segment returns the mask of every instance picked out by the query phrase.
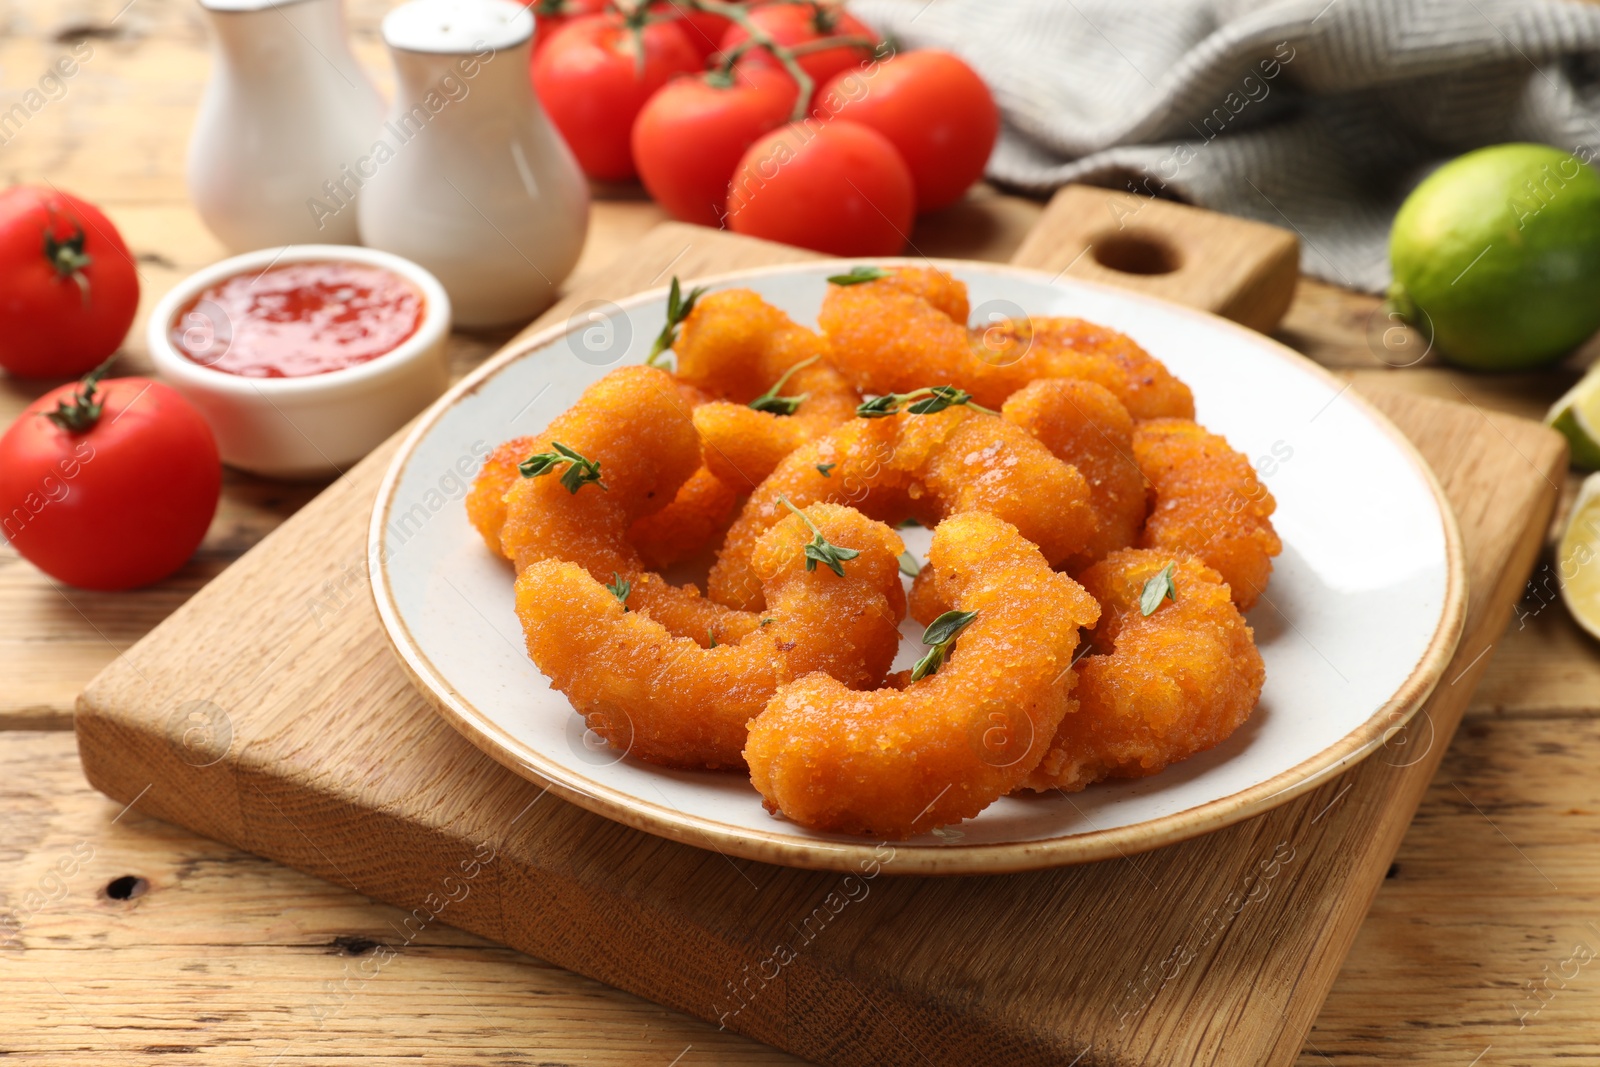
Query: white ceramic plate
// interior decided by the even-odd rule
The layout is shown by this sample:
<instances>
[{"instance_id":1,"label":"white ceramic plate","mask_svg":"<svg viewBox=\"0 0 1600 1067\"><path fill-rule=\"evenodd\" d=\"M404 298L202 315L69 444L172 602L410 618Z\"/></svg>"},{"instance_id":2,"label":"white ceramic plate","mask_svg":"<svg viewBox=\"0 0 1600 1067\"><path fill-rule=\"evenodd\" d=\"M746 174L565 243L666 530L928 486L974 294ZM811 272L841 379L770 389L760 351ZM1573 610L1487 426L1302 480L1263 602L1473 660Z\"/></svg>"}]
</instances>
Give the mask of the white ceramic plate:
<instances>
[{"instance_id":1,"label":"white ceramic plate","mask_svg":"<svg viewBox=\"0 0 1600 1067\"><path fill-rule=\"evenodd\" d=\"M1465 598L1461 551L1454 519L1430 471L1397 430L1338 381L1291 350L1227 320L1128 292L987 263L940 263L968 284L976 323L993 314L1075 315L1125 331L1194 389L1200 421L1256 461L1279 506L1274 521L1285 545L1263 601L1249 614L1268 673L1259 707L1228 742L1148 779L1102 783L1081 793L1002 798L976 819L896 845L896 873L979 873L1047 867L1131 853L1218 828L1286 801L1365 757L1399 729L1432 690L1459 637ZM664 320L664 289L612 304L585 305L569 321L490 361L430 408L403 445L380 488L370 530L369 556L379 613L404 667L453 724L494 758L580 806L652 833L733 855L803 867L853 869L878 843L857 837L813 833L767 813L744 775L671 771L621 756L601 743L525 656L508 565L488 553L465 517L462 499L484 453L508 437L539 432L589 384L618 365L641 362ZM814 324L827 276L846 268L837 261L697 279L716 288L748 286L804 324ZM920 627L910 623L898 668L920 653ZM928 531L910 529L907 544L922 556Z\"/></svg>"}]
</instances>

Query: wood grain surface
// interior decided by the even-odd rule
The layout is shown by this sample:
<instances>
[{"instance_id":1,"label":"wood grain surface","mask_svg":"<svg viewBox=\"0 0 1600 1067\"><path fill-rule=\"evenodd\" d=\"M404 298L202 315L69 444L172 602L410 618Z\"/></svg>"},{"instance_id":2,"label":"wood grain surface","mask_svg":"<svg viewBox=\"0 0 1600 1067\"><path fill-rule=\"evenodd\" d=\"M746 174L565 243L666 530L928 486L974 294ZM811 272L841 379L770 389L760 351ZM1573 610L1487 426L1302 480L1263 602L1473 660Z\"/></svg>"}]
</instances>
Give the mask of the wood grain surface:
<instances>
[{"instance_id":1,"label":"wood grain surface","mask_svg":"<svg viewBox=\"0 0 1600 1067\"><path fill-rule=\"evenodd\" d=\"M7 771L0 811L0 908L25 916L24 952L6 938L0 1047L32 1063L101 1062L97 1050L115 1050L128 1062L158 1062L164 1053L209 1054L241 1062L399 1062L769 1063L787 1057L436 923L375 980L354 984L346 968L360 965L403 914L356 893L194 836L105 800L84 784L69 735L11 732L0 750ZM1600 653L1536 583L1484 660L1468 719L1431 788L1300 1058L1300 1062L1544 1063L1591 1057L1600 996L1593 969L1568 963L1575 940L1594 941L1600 883L1591 858L1600 827L1591 769L1600 755ZM0 11L0 106L10 108L57 57L86 42L95 54L58 98L0 141L0 181L51 182L102 203L128 240L140 267L146 311L179 277L222 254L184 200L182 151L207 63L199 9L184 0L18 0ZM179 576L151 590L111 597L58 588L0 545L0 730L66 730L81 686L202 585L321 490L229 476L220 513L200 554ZM1484 376L1452 372L1389 332L1375 298L1304 280L1276 336L1341 374L1535 418L1573 379L1589 352L1553 374ZM912 240L923 253L1005 260L1023 239L1042 205L980 187L965 203L919 223ZM601 190L580 275L628 247L662 216L634 190ZM384 0L349 0L356 51L385 87L391 79L375 30ZM0 379L0 425L51 384ZM472 366L506 337L457 335L452 342L458 372ZM122 875L148 877L148 891L125 902L105 897L106 883ZM50 874L74 845L99 850L73 879ZM140 326L134 327L118 372L148 371ZM338 1014L320 1024L308 1013L339 982Z\"/></svg>"}]
</instances>

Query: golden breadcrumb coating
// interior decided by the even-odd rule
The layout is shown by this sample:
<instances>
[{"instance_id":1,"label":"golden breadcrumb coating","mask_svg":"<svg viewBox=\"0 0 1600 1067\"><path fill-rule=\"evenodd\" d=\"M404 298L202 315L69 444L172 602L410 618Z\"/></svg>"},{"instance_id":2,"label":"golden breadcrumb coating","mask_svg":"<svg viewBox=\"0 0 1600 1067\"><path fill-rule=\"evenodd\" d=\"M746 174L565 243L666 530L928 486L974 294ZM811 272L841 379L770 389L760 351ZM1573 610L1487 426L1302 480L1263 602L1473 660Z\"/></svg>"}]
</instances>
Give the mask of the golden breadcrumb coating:
<instances>
[{"instance_id":1,"label":"golden breadcrumb coating","mask_svg":"<svg viewBox=\"0 0 1600 1067\"><path fill-rule=\"evenodd\" d=\"M1143 777L1224 741L1249 715L1258 699L1266 675L1251 632L1217 573L1193 557L1152 550L1126 549L1112 554L1080 575L1085 588L1099 601L1103 612L1092 636L1094 652L1078 662L1077 710L1063 719L1050 750L1024 784L1030 789L1075 791L1106 777ZM1171 563L1177 598L1163 601L1150 616L1143 616L1139 601L1147 583Z\"/></svg>"},{"instance_id":2,"label":"golden breadcrumb coating","mask_svg":"<svg viewBox=\"0 0 1600 1067\"><path fill-rule=\"evenodd\" d=\"M1155 499L1140 542L1141 547L1193 554L1221 574L1241 610L1250 610L1271 577L1272 559L1283 548L1270 520L1276 501L1258 479L1248 459L1228 445L1225 439L1186 419L1161 419L1137 424L1133 441L1134 458L1153 488Z\"/></svg>"},{"instance_id":3,"label":"golden breadcrumb coating","mask_svg":"<svg viewBox=\"0 0 1600 1067\"><path fill-rule=\"evenodd\" d=\"M896 652L904 603L897 558L904 545L892 530L848 508L817 503L804 511L830 544L860 552L844 563L842 578L824 564L807 571L803 548L813 535L800 517L792 515L768 531L756 549L756 565L765 576L769 623L751 629L737 641L706 649L687 637L675 637L655 618L625 609L610 591L575 564L547 559L531 566L517 578L516 607L531 658L592 728L615 747L650 762L685 768L740 767L749 720L762 711L781 683L818 671L854 688L879 685Z\"/></svg>"},{"instance_id":4,"label":"golden breadcrumb coating","mask_svg":"<svg viewBox=\"0 0 1600 1067\"><path fill-rule=\"evenodd\" d=\"M485 460L468 493L465 503L469 519L491 551L498 555L502 554L500 536L506 514L505 495L520 478L519 464L539 449L537 439L531 436L523 436L506 441L493 450Z\"/></svg>"},{"instance_id":5,"label":"golden breadcrumb coating","mask_svg":"<svg viewBox=\"0 0 1600 1067\"><path fill-rule=\"evenodd\" d=\"M718 399L696 408L693 418L702 437L705 465L738 493L748 492L767 477L785 455L851 417L862 398L830 362L833 353L824 338L794 322L750 290L736 289L704 295L685 321L674 347L679 380ZM805 398L790 415L752 409L749 405L781 382L778 396Z\"/></svg>"},{"instance_id":6,"label":"golden breadcrumb coating","mask_svg":"<svg viewBox=\"0 0 1600 1067\"><path fill-rule=\"evenodd\" d=\"M999 407L1010 395L1038 378L1065 377L1092 381L1110 390L1135 418L1194 417L1192 393L1157 360L1124 334L1079 319L1046 317L967 325L965 285L933 269L895 268L887 277L859 284L829 287L819 314L819 323L835 353L835 364L855 387L866 393L908 392L926 386L951 384L969 392L984 406ZM933 276L939 276L945 289L961 288L958 302L942 291L935 302Z\"/></svg>"},{"instance_id":7,"label":"golden breadcrumb coating","mask_svg":"<svg viewBox=\"0 0 1600 1067\"><path fill-rule=\"evenodd\" d=\"M1038 545L1052 564L1082 550L1096 527L1087 484L1074 467L1059 460L1021 428L961 406L935 413L854 420L789 455L749 498L731 528L708 581L708 592L713 600L744 610L760 610L761 587L750 566L752 546L765 530L784 516L780 495L799 507L818 500L847 503L882 521L897 523L913 515L929 526L957 511L985 510L1013 524Z\"/></svg>"},{"instance_id":8,"label":"golden breadcrumb coating","mask_svg":"<svg viewBox=\"0 0 1600 1067\"><path fill-rule=\"evenodd\" d=\"M976 617L959 635L937 674L869 692L853 692L826 674L812 674L782 686L752 723L744 752L754 784L770 809L812 829L899 839L976 815L996 799L1017 787L1040 760L1072 702L1072 660L1081 626L1093 624L1100 610L1081 585L1052 570L1041 554L1012 526L986 513L970 512L948 517L935 531L926 567L936 572L950 603Z\"/></svg>"},{"instance_id":9,"label":"golden breadcrumb coating","mask_svg":"<svg viewBox=\"0 0 1600 1067\"><path fill-rule=\"evenodd\" d=\"M736 491L703 466L679 487L672 501L663 508L634 521L628 530L628 538L647 566L660 570L692 557L718 540L732 518L737 502Z\"/></svg>"},{"instance_id":10,"label":"golden breadcrumb coating","mask_svg":"<svg viewBox=\"0 0 1600 1067\"><path fill-rule=\"evenodd\" d=\"M1088 483L1090 501L1099 525L1080 554L1065 562L1068 570L1074 572L1114 550L1136 544L1143 526L1147 507L1146 482L1134 459L1132 445L1133 422L1125 407L1107 389L1091 382L1069 379L1041 379L1009 396L1002 410L1003 418L1032 434L1058 458L1075 466Z\"/></svg>"}]
</instances>

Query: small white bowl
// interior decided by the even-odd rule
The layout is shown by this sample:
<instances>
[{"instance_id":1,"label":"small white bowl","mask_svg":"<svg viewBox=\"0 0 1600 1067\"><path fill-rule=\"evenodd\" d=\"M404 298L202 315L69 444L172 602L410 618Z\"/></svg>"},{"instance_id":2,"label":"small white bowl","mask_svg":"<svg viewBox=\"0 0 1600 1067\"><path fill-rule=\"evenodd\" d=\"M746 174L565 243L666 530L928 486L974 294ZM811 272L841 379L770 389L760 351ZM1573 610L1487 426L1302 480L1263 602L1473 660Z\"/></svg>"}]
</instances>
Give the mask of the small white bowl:
<instances>
[{"instance_id":1,"label":"small white bowl","mask_svg":"<svg viewBox=\"0 0 1600 1067\"><path fill-rule=\"evenodd\" d=\"M294 245L258 250L225 259L184 279L158 303L147 324L148 345L159 375L198 407L216 435L223 462L250 472L285 479L321 478L344 472L443 393L450 382L446 341L451 322L451 306L444 288L430 272L401 256L368 248L342 245ZM424 296L423 320L414 334L393 350L361 364L320 374L280 378L252 378L216 370L190 360L175 349L168 336L178 311L206 289L235 275L306 261L348 261L386 269L410 281Z\"/></svg>"}]
</instances>

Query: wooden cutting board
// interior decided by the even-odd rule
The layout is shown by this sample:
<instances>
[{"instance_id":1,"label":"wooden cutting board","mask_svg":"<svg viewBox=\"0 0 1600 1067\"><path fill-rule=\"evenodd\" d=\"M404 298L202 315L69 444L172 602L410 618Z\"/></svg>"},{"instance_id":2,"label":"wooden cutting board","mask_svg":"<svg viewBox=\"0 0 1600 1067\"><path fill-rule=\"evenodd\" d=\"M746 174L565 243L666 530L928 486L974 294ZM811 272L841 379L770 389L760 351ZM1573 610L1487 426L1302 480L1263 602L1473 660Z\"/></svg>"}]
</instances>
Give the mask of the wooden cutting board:
<instances>
[{"instance_id":1,"label":"wooden cutting board","mask_svg":"<svg viewBox=\"0 0 1600 1067\"><path fill-rule=\"evenodd\" d=\"M432 922L449 922L819 1062L851 1064L1289 1063L1303 1041L1532 563L1553 504L1565 445L1533 423L1424 398L1371 392L1434 466L1461 519L1472 596L1461 651L1426 710L1390 746L1337 780L1267 815L1171 848L1077 868L985 878L894 878L892 855L871 879L771 867L656 839L568 805L493 762L452 730L405 681L379 628L366 583L364 536L373 494L396 442L382 447L229 569L98 677L80 699L76 729L85 772L97 789L154 815L412 910L393 947ZM619 297L668 278L805 258L803 253L691 227L662 226L603 278L575 292L542 321L558 321L586 300ZM1030 242L1030 263L1084 264L1081 209L1059 201ZM1179 265L1195 277L1192 301L1224 312L1263 272L1245 269L1230 293L1217 290L1202 261ZM1262 235L1220 226L1243 249ZM529 1033L541 1027L538 1003L528 1008Z\"/></svg>"}]
</instances>

